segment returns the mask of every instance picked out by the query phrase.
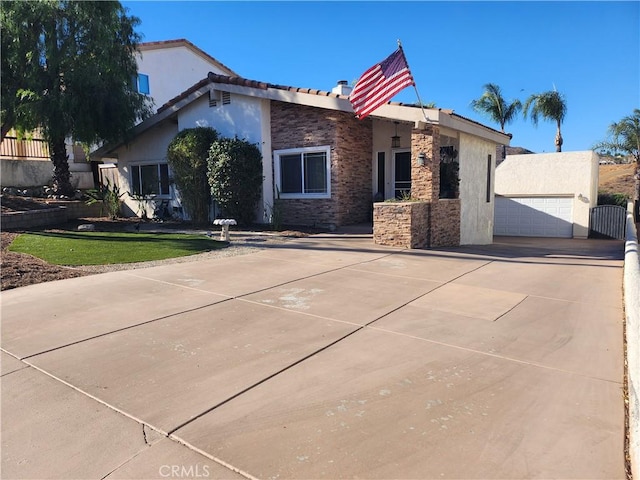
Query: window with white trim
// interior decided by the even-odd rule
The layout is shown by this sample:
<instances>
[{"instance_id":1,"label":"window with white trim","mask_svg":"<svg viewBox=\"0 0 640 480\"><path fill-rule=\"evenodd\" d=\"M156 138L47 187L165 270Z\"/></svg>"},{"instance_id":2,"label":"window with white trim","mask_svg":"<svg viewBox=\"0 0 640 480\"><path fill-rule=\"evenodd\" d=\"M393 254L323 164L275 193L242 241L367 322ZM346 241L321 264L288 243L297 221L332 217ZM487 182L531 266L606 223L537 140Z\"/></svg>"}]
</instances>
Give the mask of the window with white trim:
<instances>
[{"instance_id":1,"label":"window with white trim","mask_svg":"<svg viewBox=\"0 0 640 480\"><path fill-rule=\"evenodd\" d=\"M132 194L139 196L169 196L170 192L169 185L169 175L168 164L164 163L158 163L154 164L140 164L131 166L131 176Z\"/></svg>"},{"instance_id":2,"label":"window with white trim","mask_svg":"<svg viewBox=\"0 0 640 480\"><path fill-rule=\"evenodd\" d=\"M330 185L331 181L330 168L330 146L319 146L294 149L288 149L274 151L275 175L276 186L281 198L331 198Z\"/></svg>"},{"instance_id":3,"label":"window with white trim","mask_svg":"<svg viewBox=\"0 0 640 480\"><path fill-rule=\"evenodd\" d=\"M143 94L150 95L149 76L146 74L139 73L138 75L132 77L132 81L133 89L137 92Z\"/></svg>"}]
</instances>

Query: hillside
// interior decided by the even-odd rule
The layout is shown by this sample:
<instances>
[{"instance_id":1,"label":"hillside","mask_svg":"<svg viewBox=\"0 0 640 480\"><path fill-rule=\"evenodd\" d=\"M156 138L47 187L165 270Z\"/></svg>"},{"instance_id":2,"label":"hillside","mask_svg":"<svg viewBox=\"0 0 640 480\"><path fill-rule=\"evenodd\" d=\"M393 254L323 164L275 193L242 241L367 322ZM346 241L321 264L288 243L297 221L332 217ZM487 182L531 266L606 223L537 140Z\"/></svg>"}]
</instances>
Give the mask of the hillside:
<instances>
[{"instance_id":1,"label":"hillside","mask_svg":"<svg viewBox=\"0 0 640 480\"><path fill-rule=\"evenodd\" d=\"M599 165L599 191L606 193L625 193L630 199L633 198L635 181L634 182L635 164L631 163L632 164Z\"/></svg>"}]
</instances>

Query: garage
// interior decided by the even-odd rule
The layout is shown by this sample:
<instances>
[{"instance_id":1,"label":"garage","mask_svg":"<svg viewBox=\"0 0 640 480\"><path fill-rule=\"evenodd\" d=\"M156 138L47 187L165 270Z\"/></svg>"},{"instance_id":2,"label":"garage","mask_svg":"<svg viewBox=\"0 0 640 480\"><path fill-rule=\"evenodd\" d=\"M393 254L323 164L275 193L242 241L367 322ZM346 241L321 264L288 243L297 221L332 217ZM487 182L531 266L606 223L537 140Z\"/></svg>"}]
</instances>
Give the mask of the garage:
<instances>
[{"instance_id":1,"label":"garage","mask_svg":"<svg viewBox=\"0 0 640 480\"><path fill-rule=\"evenodd\" d=\"M564 196L526 197L511 197L495 196L495 205L494 235L505 236L556 237L565 238L573 238L573 197Z\"/></svg>"}]
</instances>

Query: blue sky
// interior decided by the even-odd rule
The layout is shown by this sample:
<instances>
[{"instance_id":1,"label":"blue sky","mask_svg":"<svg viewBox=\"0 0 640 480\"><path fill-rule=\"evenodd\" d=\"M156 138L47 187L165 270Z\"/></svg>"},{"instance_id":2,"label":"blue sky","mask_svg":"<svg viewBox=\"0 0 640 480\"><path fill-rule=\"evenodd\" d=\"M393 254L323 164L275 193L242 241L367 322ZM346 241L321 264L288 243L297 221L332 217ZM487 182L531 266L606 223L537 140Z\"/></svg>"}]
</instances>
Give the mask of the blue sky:
<instances>
[{"instance_id":1,"label":"blue sky","mask_svg":"<svg viewBox=\"0 0 640 480\"><path fill-rule=\"evenodd\" d=\"M548 2L414 1L404 2L362 1L354 2L332 1L317 2L171 1L138 0L121 2L131 14L140 18L139 32L145 42L185 38L245 78L289 86L330 90L339 79L354 83L366 69L384 59L395 50L400 39L422 100L499 129L497 125L472 110L468 104L483 93L482 86L488 82L499 84L506 99L524 100L531 94L557 89L566 96L568 112L562 127L565 151L587 150L606 135L607 127L640 107L640 1L611 2ZM554 151L555 124L542 120L537 127L520 116L505 128L514 135L511 145L524 147L537 152ZM416 91L409 87L395 96L394 101L417 103Z\"/></svg>"}]
</instances>

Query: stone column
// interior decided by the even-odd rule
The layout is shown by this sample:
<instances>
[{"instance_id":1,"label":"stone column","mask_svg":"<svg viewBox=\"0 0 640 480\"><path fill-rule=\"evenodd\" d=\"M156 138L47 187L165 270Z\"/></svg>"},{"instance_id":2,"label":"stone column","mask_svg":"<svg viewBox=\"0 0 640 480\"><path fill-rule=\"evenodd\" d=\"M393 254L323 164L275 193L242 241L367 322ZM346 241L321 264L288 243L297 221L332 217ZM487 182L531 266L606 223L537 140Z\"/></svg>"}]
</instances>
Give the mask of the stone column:
<instances>
[{"instance_id":1,"label":"stone column","mask_svg":"<svg viewBox=\"0 0 640 480\"><path fill-rule=\"evenodd\" d=\"M440 169L440 157L439 153L440 149L439 128L434 125L421 123L418 128L413 128L411 136L411 194L413 198L436 203L439 197ZM425 160L423 165L418 164L420 154L424 154Z\"/></svg>"}]
</instances>

